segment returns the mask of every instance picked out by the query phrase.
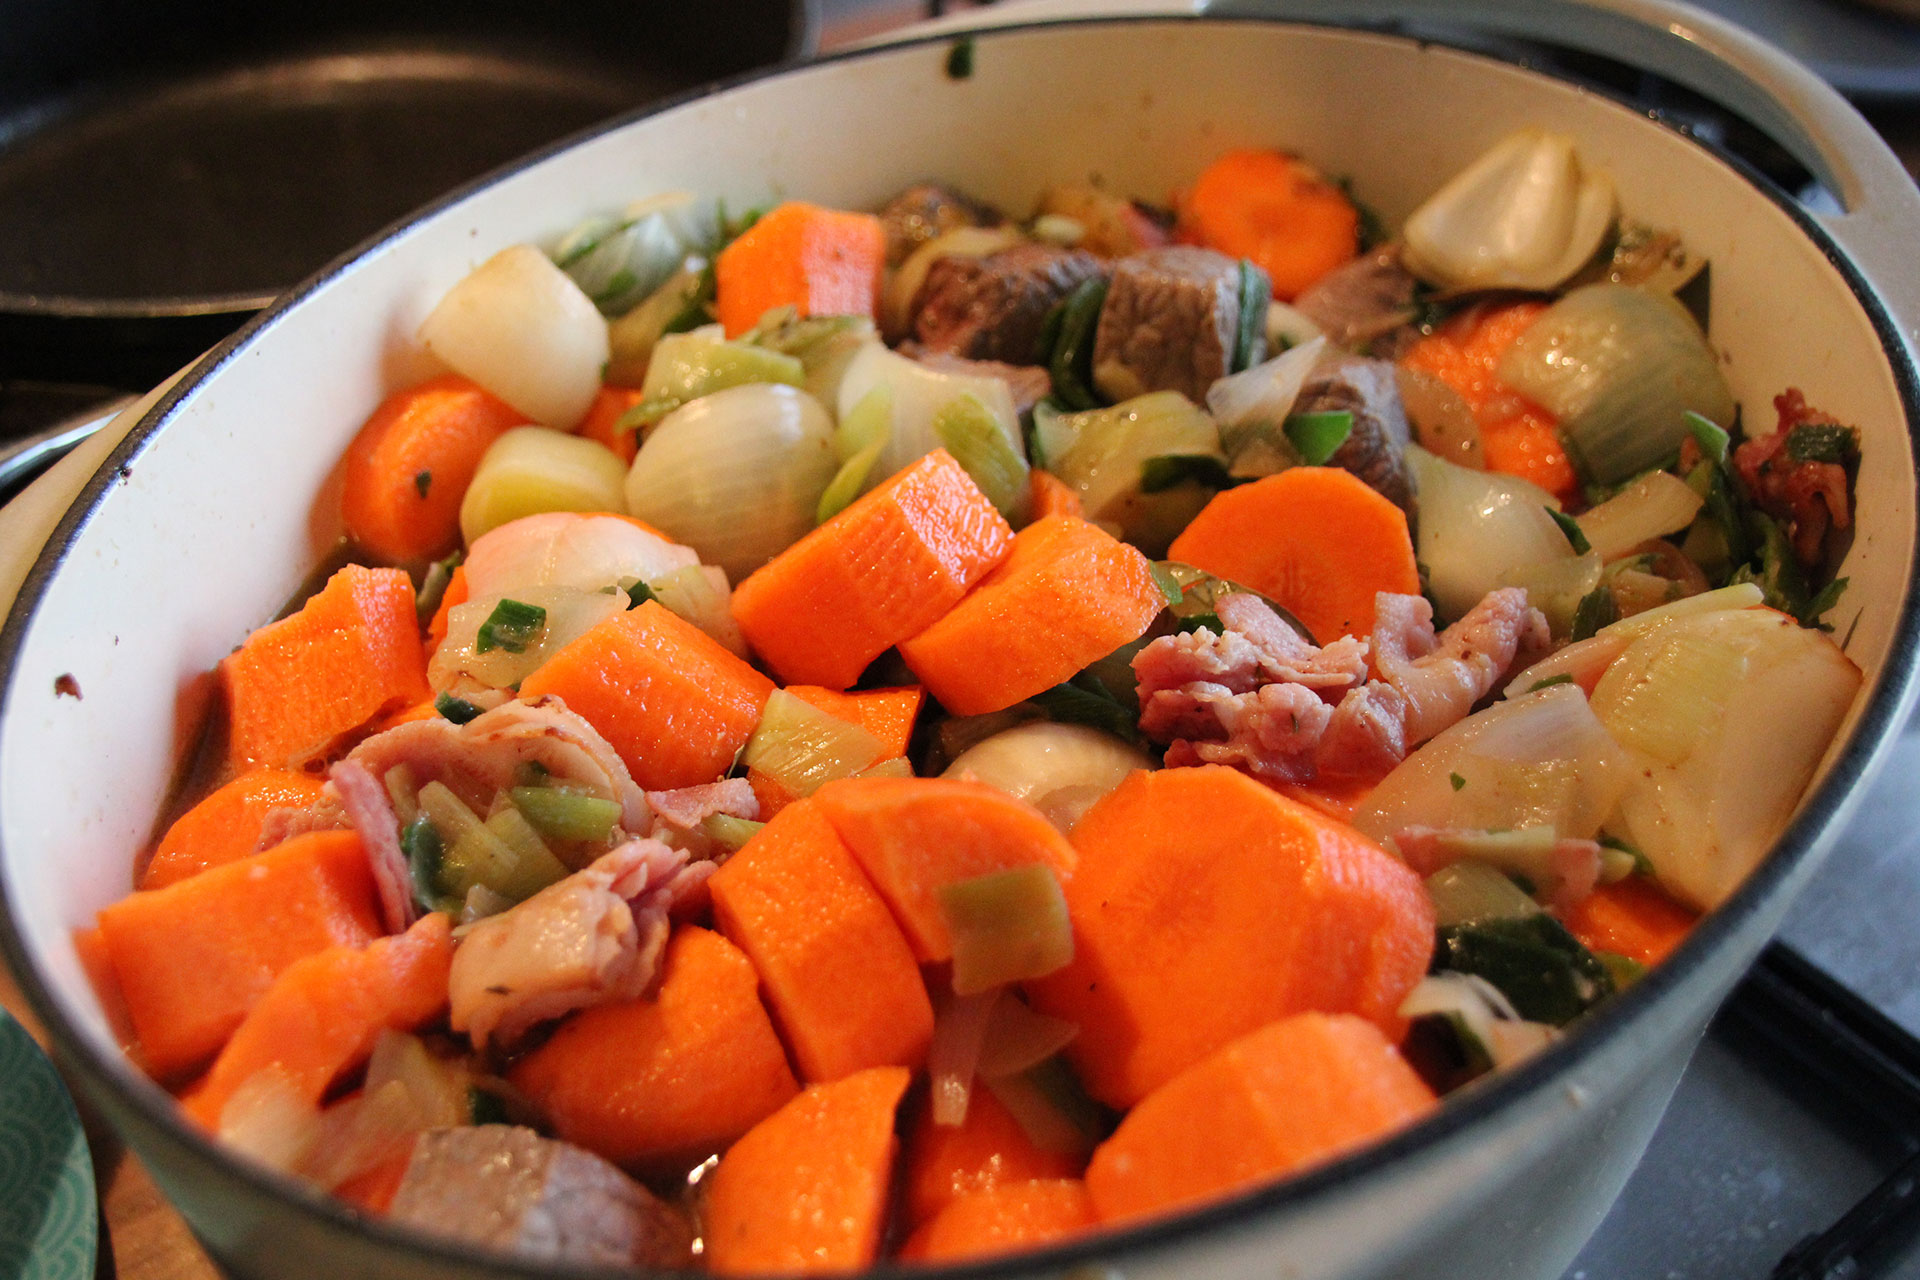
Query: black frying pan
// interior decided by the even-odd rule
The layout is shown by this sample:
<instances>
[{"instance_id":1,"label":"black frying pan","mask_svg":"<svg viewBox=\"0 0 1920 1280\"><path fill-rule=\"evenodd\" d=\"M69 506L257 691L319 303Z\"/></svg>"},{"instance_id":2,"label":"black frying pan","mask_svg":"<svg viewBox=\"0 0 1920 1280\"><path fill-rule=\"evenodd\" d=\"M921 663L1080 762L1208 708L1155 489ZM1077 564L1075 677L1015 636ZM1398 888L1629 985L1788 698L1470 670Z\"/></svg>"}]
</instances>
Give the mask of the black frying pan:
<instances>
[{"instance_id":1,"label":"black frying pan","mask_svg":"<svg viewBox=\"0 0 1920 1280\"><path fill-rule=\"evenodd\" d=\"M813 51L818 0L310 0L0 0L0 378L68 379L142 388L204 350L277 293L412 208L530 149L641 103L730 74Z\"/></svg>"}]
</instances>

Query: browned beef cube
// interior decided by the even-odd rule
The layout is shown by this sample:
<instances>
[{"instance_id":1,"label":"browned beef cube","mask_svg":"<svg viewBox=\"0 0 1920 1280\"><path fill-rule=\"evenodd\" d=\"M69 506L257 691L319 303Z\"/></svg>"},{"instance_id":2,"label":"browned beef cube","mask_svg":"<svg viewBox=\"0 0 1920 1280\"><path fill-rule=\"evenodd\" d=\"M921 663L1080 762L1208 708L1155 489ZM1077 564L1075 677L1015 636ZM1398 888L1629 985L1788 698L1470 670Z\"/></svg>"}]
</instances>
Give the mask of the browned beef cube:
<instances>
[{"instance_id":1,"label":"browned beef cube","mask_svg":"<svg viewBox=\"0 0 1920 1280\"><path fill-rule=\"evenodd\" d=\"M1334 269L1295 298L1293 306L1319 327L1334 345L1358 348L1409 323L1414 317L1415 278L1403 265L1398 247L1389 245Z\"/></svg>"},{"instance_id":2,"label":"browned beef cube","mask_svg":"<svg viewBox=\"0 0 1920 1280\"><path fill-rule=\"evenodd\" d=\"M1353 414L1352 432L1328 463L1354 473L1376 491L1405 510L1412 512L1412 482L1403 456L1410 437L1410 427L1398 389L1394 364L1387 361L1353 356L1338 356L1318 364L1293 405L1293 413L1347 411Z\"/></svg>"},{"instance_id":3,"label":"browned beef cube","mask_svg":"<svg viewBox=\"0 0 1920 1280\"><path fill-rule=\"evenodd\" d=\"M517 1126L489 1125L434 1131L420 1137L389 1212L392 1218L417 1227L543 1260L593 1264L669 1268L690 1265L693 1233L687 1218L600 1157Z\"/></svg>"},{"instance_id":4,"label":"browned beef cube","mask_svg":"<svg viewBox=\"0 0 1920 1280\"><path fill-rule=\"evenodd\" d=\"M997 225L1005 219L996 210L941 184L921 183L907 188L887 202L878 215L885 230L888 266L897 266L919 246L943 234L962 227Z\"/></svg>"},{"instance_id":5,"label":"browned beef cube","mask_svg":"<svg viewBox=\"0 0 1920 1280\"><path fill-rule=\"evenodd\" d=\"M1106 273L1106 263L1089 253L1039 244L1021 244L983 258L945 257L933 263L912 305L911 331L922 351L1025 365L1037 362L1040 331L1051 308L1082 281Z\"/></svg>"},{"instance_id":6,"label":"browned beef cube","mask_svg":"<svg viewBox=\"0 0 1920 1280\"><path fill-rule=\"evenodd\" d=\"M1170 246L1134 255L1116 262L1095 338L1092 373L1097 390L1114 402L1162 389L1180 392L1196 403L1203 403L1210 383L1229 373L1240 321L1239 263L1221 253L1193 246Z\"/></svg>"}]
</instances>

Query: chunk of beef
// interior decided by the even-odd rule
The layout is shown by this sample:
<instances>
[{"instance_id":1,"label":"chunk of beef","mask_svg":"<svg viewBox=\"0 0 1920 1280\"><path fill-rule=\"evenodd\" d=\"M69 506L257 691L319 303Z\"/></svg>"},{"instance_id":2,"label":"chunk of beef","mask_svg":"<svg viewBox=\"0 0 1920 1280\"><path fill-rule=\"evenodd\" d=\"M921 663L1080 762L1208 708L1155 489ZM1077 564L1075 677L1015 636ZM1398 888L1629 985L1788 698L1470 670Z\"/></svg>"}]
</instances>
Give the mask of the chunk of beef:
<instances>
[{"instance_id":1,"label":"chunk of beef","mask_svg":"<svg viewBox=\"0 0 1920 1280\"><path fill-rule=\"evenodd\" d=\"M888 265L896 267L919 246L950 231L966 226L993 226L1005 221L998 211L951 188L935 183L922 183L906 188L886 203L878 214L885 232Z\"/></svg>"},{"instance_id":2,"label":"chunk of beef","mask_svg":"<svg viewBox=\"0 0 1920 1280\"><path fill-rule=\"evenodd\" d=\"M1353 415L1353 430L1328 464L1348 470L1409 514L1413 508L1412 482L1404 457L1411 431L1399 391L1395 367L1388 361L1341 355L1320 363L1309 377L1294 405L1293 413L1347 411Z\"/></svg>"},{"instance_id":3,"label":"chunk of beef","mask_svg":"<svg viewBox=\"0 0 1920 1280\"><path fill-rule=\"evenodd\" d=\"M1399 245L1387 245L1332 270L1296 297L1292 305L1322 330L1333 344L1358 350L1414 320L1415 277L1402 264Z\"/></svg>"},{"instance_id":4,"label":"chunk of beef","mask_svg":"<svg viewBox=\"0 0 1920 1280\"><path fill-rule=\"evenodd\" d=\"M530 1129L501 1124L433 1131L420 1136L390 1209L391 1218L418 1228L548 1262L669 1269L689 1266L692 1259L693 1230L687 1218L608 1162L574 1146L541 1137Z\"/></svg>"},{"instance_id":5,"label":"chunk of beef","mask_svg":"<svg viewBox=\"0 0 1920 1280\"><path fill-rule=\"evenodd\" d=\"M982 258L959 256L943 257L933 263L911 307L910 331L924 352L1019 364L1034 364L1038 356L1039 338L1047 314L1065 295L1087 279L1106 274L1106 263L1089 253L1040 244L1020 244Z\"/></svg>"},{"instance_id":6,"label":"chunk of beef","mask_svg":"<svg viewBox=\"0 0 1920 1280\"><path fill-rule=\"evenodd\" d=\"M913 351L909 353L920 363L941 372L972 376L996 377L1007 383L1013 399L1016 414L1023 416L1052 391L1051 377L1047 369L1033 365L1020 365L997 361L973 360L951 355Z\"/></svg>"},{"instance_id":7,"label":"chunk of beef","mask_svg":"<svg viewBox=\"0 0 1920 1280\"><path fill-rule=\"evenodd\" d=\"M1201 404L1210 385L1230 371L1240 319L1238 261L1211 250L1190 246L1169 246L1118 260L1094 340L1093 375L1097 390L1115 402L1158 390L1174 390Z\"/></svg>"}]
</instances>

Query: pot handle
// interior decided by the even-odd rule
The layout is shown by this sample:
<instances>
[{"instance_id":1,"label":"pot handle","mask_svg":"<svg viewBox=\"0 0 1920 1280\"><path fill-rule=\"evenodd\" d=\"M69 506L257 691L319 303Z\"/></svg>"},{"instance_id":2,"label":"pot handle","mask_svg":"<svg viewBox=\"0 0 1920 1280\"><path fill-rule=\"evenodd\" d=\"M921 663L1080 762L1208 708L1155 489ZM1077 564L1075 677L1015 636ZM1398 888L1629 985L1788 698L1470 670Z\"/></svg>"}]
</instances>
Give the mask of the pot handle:
<instances>
[{"instance_id":1,"label":"pot handle","mask_svg":"<svg viewBox=\"0 0 1920 1280\"><path fill-rule=\"evenodd\" d=\"M1761 129L1806 167L1838 203L1810 201L1807 209L1862 268L1896 316L1909 343L1920 337L1920 290L1889 298L1885 286L1910 276L1914 230L1920 227L1920 189L1876 131L1840 94L1799 62L1728 20L1670 0L1378 0L1361 8L1352 0L1205 0L1193 7L1214 16L1254 16L1441 34L1449 30L1518 37L1602 55L1636 65L1691 89Z\"/></svg>"}]
</instances>

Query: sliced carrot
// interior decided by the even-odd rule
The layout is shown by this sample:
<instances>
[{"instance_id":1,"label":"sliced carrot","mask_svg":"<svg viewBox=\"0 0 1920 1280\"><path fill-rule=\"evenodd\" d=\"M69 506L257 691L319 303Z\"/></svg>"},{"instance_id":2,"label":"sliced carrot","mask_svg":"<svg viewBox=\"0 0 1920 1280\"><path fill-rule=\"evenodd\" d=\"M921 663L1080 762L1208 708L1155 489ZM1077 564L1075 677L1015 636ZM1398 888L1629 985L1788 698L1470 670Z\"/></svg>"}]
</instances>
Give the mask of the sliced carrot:
<instances>
[{"instance_id":1,"label":"sliced carrot","mask_svg":"<svg viewBox=\"0 0 1920 1280\"><path fill-rule=\"evenodd\" d=\"M350 1178L335 1188L334 1193L339 1198L368 1212L382 1214L388 1212L411 1163L414 1142L409 1141L403 1151Z\"/></svg>"},{"instance_id":2,"label":"sliced carrot","mask_svg":"<svg viewBox=\"0 0 1920 1280\"><path fill-rule=\"evenodd\" d=\"M521 684L523 697L558 695L607 739L627 764L636 782L653 791L710 783L726 771L757 725L773 683L690 623L651 600L605 620L556 653Z\"/></svg>"},{"instance_id":3,"label":"sliced carrot","mask_svg":"<svg viewBox=\"0 0 1920 1280\"><path fill-rule=\"evenodd\" d=\"M885 232L878 218L868 214L838 211L794 200L774 207L715 256L715 312L730 338L750 330L770 308L794 305L801 316L876 315L885 259Z\"/></svg>"},{"instance_id":4,"label":"sliced carrot","mask_svg":"<svg viewBox=\"0 0 1920 1280\"><path fill-rule=\"evenodd\" d=\"M144 1069L148 1068L139 1046L125 998L113 968L111 954L106 942L104 931L97 925L75 930L73 936L76 957L99 1003L101 1011L121 1048Z\"/></svg>"},{"instance_id":5,"label":"sliced carrot","mask_svg":"<svg viewBox=\"0 0 1920 1280\"><path fill-rule=\"evenodd\" d=\"M939 902L939 888L991 872L1038 863L1049 866L1064 883L1074 874L1075 850L1037 809L984 784L954 779L884 778L848 778L829 783L815 793L815 800L893 912L917 957L923 962L944 961L952 957L952 939Z\"/></svg>"},{"instance_id":6,"label":"sliced carrot","mask_svg":"<svg viewBox=\"0 0 1920 1280\"><path fill-rule=\"evenodd\" d=\"M1009 1183L960 1195L909 1237L898 1254L901 1259L927 1263L987 1257L1032 1248L1079 1233L1095 1225L1095 1213L1085 1185L1075 1178Z\"/></svg>"},{"instance_id":7,"label":"sliced carrot","mask_svg":"<svg viewBox=\"0 0 1920 1280\"><path fill-rule=\"evenodd\" d=\"M1601 886L1563 913L1562 922L1588 948L1623 955L1647 966L1661 962L1684 938L1698 918L1697 912L1678 903L1645 877L1631 876L1613 884Z\"/></svg>"},{"instance_id":8,"label":"sliced carrot","mask_svg":"<svg viewBox=\"0 0 1920 1280\"><path fill-rule=\"evenodd\" d=\"M1298 618L1322 645L1342 636L1367 636L1372 630L1376 593L1419 594L1421 587L1406 514L1350 472L1333 467L1297 467L1218 494L1171 544L1169 556L1267 595Z\"/></svg>"},{"instance_id":9,"label":"sliced carrot","mask_svg":"<svg viewBox=\"0 0 1920 1280\"><path fill-rule=\"evenodd\" d=\"M229 765L236 772L252 766L296 767L325 756L343 737L390 710L423 700L429 696L412 584L404 571L348 565L340 570L293 615L256 630L220 667L229 718Z\"/></svg>"},{"instance_id":10,"label":"sliced carrot","mask_svg":"<svg viewBox=\"0 0 1920 1280\"><path fill-rule=\"evenodd\" d=\"M369 860L358 836L350 831L324 831L299 836L251 858L214 867L165 888L136 893L100 911L99 918L114 972L150 1068L162 1078L176 1075L211 1058L281 972L301 957L336 946L362 946L382 933Z\"/></svg>"},{"instance_id":11,"label":"sliced carrot","mask_svg":"<svg viewBox=\"0 0 1920 1280\"><path fill-rule=\"evenodd\" d=\"M1093 1153L1085 1179L1094 1207L1103 1221L1127 1219L1229 1194L1336 1156L1422 1118L1435 1104L1435 1097L1376 1025L1355 1016L1302 1013L1264 1026L1222 1047L1149 1094L1123 1119L1117 1131Z\"/></svg>"},{"instance_id":12,"label":"sliced carrot","mask_svg":"<svg viewBox=\"0 0 1920 1280\"><path fill-rule=\"evenodd\" d=\"M1543 312L1547 304L1533 300L1483 304L1464 311L1415 344L1401 360L1404 365L1439 378L1461 396L1481 429L1483 456L1488 469L1526 478L1565 501L1578 497L1579 487L1573 466L1559 438L1557 420L1547 410L1506 387L1495 371L1504 352Z\"/></svg>"},{"instance_id":13,"label":"sliced carrot","mask_svg":"<svg viewBox=\"0 0 1920 1280\"><path fill-rule=\"evenodd\" d=\"M784 681L847 689L875 657L941 618L1009 552L1012 529L958 463L944 450L935 450L863 496L741 582L733 593L733 611L752 647Z\"/></svg>"},{"instance_id":14,"label":"sliced carrot","mask_svg":"<svg viewBox=\"0 0 1920 1280\"><path fill-rule=\"evenodd\" d=\"M427 629L425 650L430 660L433 653L446 638L451 610L469 599L470 589L464 565L459 565L452 570L445 590Z\"/></svg>"},{"instance_id":15,"label":"sliced carrot","mask_svg":"<svg viewBox=\"0 0 1920 1280\"><path fill-rule=\"evenodd\" d=\"M942 706L956 715L977 715L1002 710L1069 679L1083 668L1142 635L1167 603L1144 554L1088 522L1071 516L1048 516L1033 522L1015 535L1009 555L945 616L899 645L902 657Z\"/></svg>"},{"instance_id":16,"label":"sliced carrot","mask_svg":"<svg viewBox=\"0 0 1920 1280\"><path fill-rule=\"evenodd\" d=\"M1065 890L1074 928L1075 956L1065 968L1026 985L1035 1008L1081 1027L1067 1051L1092 1096L1123 1109L1236 1037L1289 1014L1310 1010L1359 1014L1398 1035L1401 1001L1426 972L1433 945L1434 912L1419 876L1356 831L1220 765L1135 773L1086 813L1071 835L1081 862Z\"/></svg>"},{"instance_id":17,"label":"sliced carrot","mask_svg":"<svg viewBox=\"0 0 1920 1280\"><path fill-rule=\"evenodd\" d=\"M301 1099L318 1104L333 1083L365 1062L382 1030L410 1031L439 1014L447 1005L452 946L450 917L431 912L402 935L378 940L365 947L339 946L298 959L286 967L259 998L222 1049L206 1077L182 1100L185 1113L209 1130L218 1132L222 1112L237 1090L261 1070L276 1066Z\"/></svg>"},{"instance_id":18,"label":"sliced carrot","mask_svg":"<svg viewBox=\"0 0 1920 1280\"><path fill-rule=\"evenodd\" d=\"M441 556L459 544L459 505L485 451L502 433L527 421L524 415L462 376L447 374L392 394L374 410L348 449L344 463L341 511L347 535L381 560L397 563L421 562Z\"/></svg>"},{"instance_id":19,"label":"sliced carrot","mask_svg":"<svg viewBox=\"0 0 1920 1280\"><path fill-rule=\"evenodd\" d=\"M919 685L845 693L813 685L790 685L784 690L819 710L866 729L880 742L882 751L871 763L906 755L925 692ZM766 821L800 798L797 793L775 779L750 766L746 777L760 806L761 819Z\"/></svg>"},{"instance_id":20,"label":"sliced carrot","mask_svg":"<svg viewBox=\"0 0 1920 1280\"><path fill-rule=\"evenodd\" d=\"M621 418L646 398L642 390L604 385L596 395L576 433L602 444L619 456L624 463L631 463L637 454L639 433L631 429L621 430L618 425Z\"/></svg>"},{"instance_id":21,"label":"sliced carrot","mask_svg":"<svg viewBox=\"0 0 1920 1280\"><path fill-rule=\"evenodd\" d=\"M934 1124L931 1106L924 1098L916 1108L906 1147L905 1208L908 1226L924 1224L959 1197L1013 1183L1079 1177L1085 1162L1073 1155L1041 1149L993 1093L976 1082L971 1091L964 1123L954 1126Z\"/></svg>"},{"instance_id":22,"label":"sliced carrot","mask_svg":"<svg viewBox=\"0 0 1920 1280\"><path fill-rule=\"evenodd\" d=\"M1351 200L1299 158L1270 150L1246 148L1227 151L1205 169L1178 202L1178 231L1182 238L1255 263L1268 272L1276 300L1290 300L1322 276L1356 256L1359 246L1359 215Z\"/></svg>"},{"instance_id":23,"label":"sliced carrot","mask_svg":"<svg viewBox=\"0 0 1920 1280\"><path fill-rule=\"evenodd\" d=\"M1083 504L1077 491L1050 472L1036 467L1030 471L1031 511L1033 520L1055 515L1080 517L1084 514Z\"/></svg>"},{"instance_id":24,"label":"sliced carrot","mask_svg":"<svg viewBox=\"0 0 1920 1280\"><path fill-rule=\"evenodd\" d=\"M749 958L719 934L685 925L670 940L657 993L636 1001L595 1007L573 1017L514 1067L508 1078L544 1112L558 1136L619 1163L673 1171L721 1150L793 1097L798 1088L767 1013L757 994L758 979Z\"/></svg>"},{"instance_id":25,"label":"sliced carrot","mask_svg":"<svg viewBox=\"0 0 1920 1280\"><path fill-rule=\"evenodd\" d=\"M160 889L209 868L256 853L266 815L280 807L306 808L320 799L324 789L324 780L308 774L279 769L257 769L246 772L214 791L174 821L164 834L139 880L140 889Z\"/></svg>"},{"instance_id":26,"label":"sliced carrot","mask_svg":"<svg viewBox=\"0 0 1920 1280\"><path fill-rule=\"evenodd\" d=\"M869 1067L895 1065L916 1069L924 1060L933 1026L932 1009L918 966L890 912L818 807L803 801L785 808L709 879L717 927L753 961L763 992L803 1079L814 1084L834 1080Z\"/></svg>"},{"instance_id":27,"label":"sliced carrot","mask_svg":"<svg viewBox=\"0 0 1920 1280\"><path fill-rule=\"evenodd\" d=\"M911 1075L902 1067L877 1067L828 1084L812 1086L739 1139L705 1180L705 1264L714 1273L731 1275L770 1272L809 1274L850 1272L868 1266L875 1260L885 1222L895 1153L894 1114Z\"/></svg>"}]
</instances>

